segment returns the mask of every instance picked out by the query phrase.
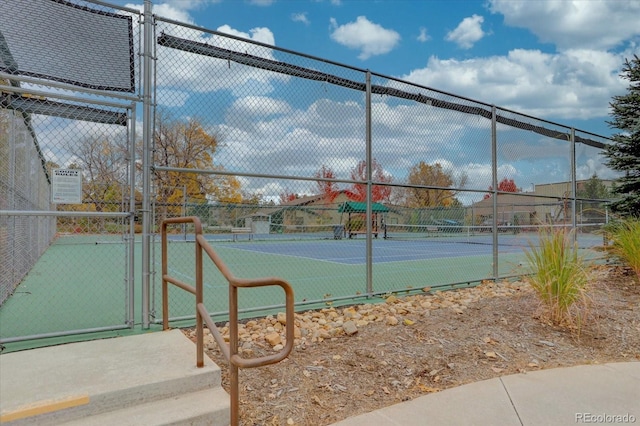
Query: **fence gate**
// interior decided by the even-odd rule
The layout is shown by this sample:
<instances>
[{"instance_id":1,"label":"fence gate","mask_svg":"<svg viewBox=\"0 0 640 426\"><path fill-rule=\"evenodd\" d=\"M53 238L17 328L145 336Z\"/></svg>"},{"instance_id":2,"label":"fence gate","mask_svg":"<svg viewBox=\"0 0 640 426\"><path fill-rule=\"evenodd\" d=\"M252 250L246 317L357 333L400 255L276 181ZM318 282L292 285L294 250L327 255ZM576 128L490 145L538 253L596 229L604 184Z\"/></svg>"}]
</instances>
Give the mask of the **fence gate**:
<instances>
[{"instance_id":1,"label":"fence gate","mask_svg":"<svg viewBox=\"0 0 640 426\"><path fill-rule=\"evenodd\" d=\"M0 343L4 343L132 327L135 316L133 279L135 246L133 213L138 192L135 188L135 143L136 71L135 38L140 20L133 11L124 12L93 4L33 0L29 2L0 2L0 271Z\"/></svg>"}]
</instances>

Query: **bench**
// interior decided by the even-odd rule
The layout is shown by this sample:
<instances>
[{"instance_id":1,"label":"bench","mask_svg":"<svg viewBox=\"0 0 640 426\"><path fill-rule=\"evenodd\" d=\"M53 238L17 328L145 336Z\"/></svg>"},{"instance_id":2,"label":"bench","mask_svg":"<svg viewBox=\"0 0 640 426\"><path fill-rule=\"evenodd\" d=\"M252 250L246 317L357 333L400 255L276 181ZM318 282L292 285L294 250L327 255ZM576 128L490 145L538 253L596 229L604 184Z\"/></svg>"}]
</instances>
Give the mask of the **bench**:
<instances>
[{"instance_id":1,"label":"bench","mask_svg":"<svg viewBox=\"0 0 640 426\"><path fill-rule=\"evenodd\" d=\"M232 236L232 240L237 242L237 238L239 234L248 234L249 240L252 240L253 237L252 233L252 229L249 227L232 227L231 230Z\"/></svg>"}]
</instances>

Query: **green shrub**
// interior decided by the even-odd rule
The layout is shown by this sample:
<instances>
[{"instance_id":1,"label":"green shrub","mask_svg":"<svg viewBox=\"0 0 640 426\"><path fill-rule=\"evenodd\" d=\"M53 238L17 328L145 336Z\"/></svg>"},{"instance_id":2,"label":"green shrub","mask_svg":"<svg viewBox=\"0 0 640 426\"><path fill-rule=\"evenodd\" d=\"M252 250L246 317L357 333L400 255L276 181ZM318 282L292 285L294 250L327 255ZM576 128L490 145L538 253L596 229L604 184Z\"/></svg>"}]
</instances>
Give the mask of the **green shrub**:
<instances>
[{"instance_id":1,"label":"green shrub","mask_svg":"<svg viewBox=\"0 0 640 426\"><path fill-rule=\"evenodd\" d=\"M589 302L587 294L588 277L583 257L579 255L577 246L573 241L573 233L549 228L541 230L539 237L539 246L530 245L530 250L525 252L531 271L528 280L545 308L552 322L559 325L579 326L582 322L587 313Z\"/></svg>"},{"instance_id":2,"label":"green shrub","mask_svg":"<svg viewBox=\"0 0 640 426\"><path fill-rule=\"evenodd\" d=\"M629 266L635 273L640 281L640 219L636 218L627 218L613 223L607 227L607 235L612 244L609 249L609 253L621 260L625 264Z\"/></svg>"}]
</instances>

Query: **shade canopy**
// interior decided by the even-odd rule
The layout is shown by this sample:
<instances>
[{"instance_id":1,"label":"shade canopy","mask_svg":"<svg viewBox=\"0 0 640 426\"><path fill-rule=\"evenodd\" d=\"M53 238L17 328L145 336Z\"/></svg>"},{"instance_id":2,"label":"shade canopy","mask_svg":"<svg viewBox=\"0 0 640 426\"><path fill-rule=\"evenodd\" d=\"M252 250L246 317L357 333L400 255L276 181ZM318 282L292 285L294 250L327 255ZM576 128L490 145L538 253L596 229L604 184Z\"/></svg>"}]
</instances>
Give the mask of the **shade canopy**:
<instances>
[{"instance_id":1,"label":"shade canopy","mask_svg":"<svg viewBox=\"0 0 640 426\"><path fill-rule=\"evenodd\" d=\"M339 208L338 212L343 213L366 213L367 203L365 202L356 202L348 201L341 204ZM372 203L371 208L373 213L380 213L389 212L388 208L382 204L378 203Z\"/></svg>"}]
</instances>

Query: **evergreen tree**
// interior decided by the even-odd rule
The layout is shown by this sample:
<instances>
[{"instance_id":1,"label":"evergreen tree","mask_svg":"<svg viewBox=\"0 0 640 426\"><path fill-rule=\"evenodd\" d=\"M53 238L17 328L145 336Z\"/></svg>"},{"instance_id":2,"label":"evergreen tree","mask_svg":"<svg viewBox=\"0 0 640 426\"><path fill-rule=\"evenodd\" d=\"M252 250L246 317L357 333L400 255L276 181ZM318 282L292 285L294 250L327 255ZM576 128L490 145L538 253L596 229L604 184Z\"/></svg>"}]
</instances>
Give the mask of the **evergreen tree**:
<instances>
[{"instance_id":1,"label":"evergreen tree","mask_svg":"<svg viewBox=\"0 0 640 426\"><path fill-rule=\"evenodd\" d=\"M583 186L577 190L577 197L586 199L591 200L604 200L610 198L610 191L601 179L600 179L595 172L586 182L584 182Z\"/></svg>"},{"instance_id":2,"label":"evergreen tree","mask_svg":"<svg viewBox=\"0 0 640 426\"><path fill-rule=\"evenodd\" d=\"M620 76L630 82L626 95L614 96L611 104L613 120L607 123L612 127L621 131L612 137L613 143L606 148L605 155L608 159L607 165L614 170L622 172L622 176L618 178L612 192L621 195L620 199L612 203L612 210L624 216L633 216L640 217L640 59L636 54L632 61L626 60Z\"/></svg>"}]
</instances>

